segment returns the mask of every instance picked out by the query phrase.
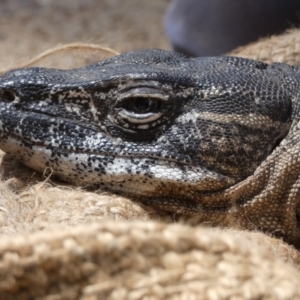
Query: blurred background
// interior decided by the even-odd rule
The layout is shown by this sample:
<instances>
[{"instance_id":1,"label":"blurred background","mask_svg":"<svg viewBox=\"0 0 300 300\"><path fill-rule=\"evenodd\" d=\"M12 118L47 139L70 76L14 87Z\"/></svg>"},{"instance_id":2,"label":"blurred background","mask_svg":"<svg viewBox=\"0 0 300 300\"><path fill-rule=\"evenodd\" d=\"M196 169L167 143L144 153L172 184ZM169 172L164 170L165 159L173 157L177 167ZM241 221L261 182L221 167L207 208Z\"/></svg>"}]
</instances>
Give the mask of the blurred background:
<instances>
[{"instance_id":1,"label":"blurred background","mask_svg":"<svg viewBox=\"0 0 300 300\"><path fill-rule=\"evenodd\" d=\"M16 0L0 0L0 69L16 66L21 62L25 61L46 50L59 44L78 42L85 42L108 46L120 52L124 52L144 48L154 48L171 49L163 25L163 19L169 0L154 0L148 1L132 0ZM60 56L57 60L52 57L50 61L42 63L48 66L57 66L58 61L64 67L74 66L74 57L79 60L78 65L105 58L105 53L93 53L89 51L87 55L68 53L64 55L62 64ZM83 56L83 61L79 56Z\"/></svg>"},{"instance_id":2,"label":"blurred background","mask_svg":"<svg viewBox=\"0 0 300 300\"><path fill-rule=\"evenodd\" d=\"M119 52L125 52L145 48L175 49L192 56L205 55L216 55L223 54L238 46L254 41L261 37L279 33L290 27L299 27L300 13L300 0L149 0L0 0L0 68L4 69L17 66L21 63L48 49L61 44L76 42L84 42L108 46ZM99 51L77 52L69 51L42 62L45 66L63 67L67 68L88 63L111 56L106 53L99 53Z\"/></svg>"}]
</instances>

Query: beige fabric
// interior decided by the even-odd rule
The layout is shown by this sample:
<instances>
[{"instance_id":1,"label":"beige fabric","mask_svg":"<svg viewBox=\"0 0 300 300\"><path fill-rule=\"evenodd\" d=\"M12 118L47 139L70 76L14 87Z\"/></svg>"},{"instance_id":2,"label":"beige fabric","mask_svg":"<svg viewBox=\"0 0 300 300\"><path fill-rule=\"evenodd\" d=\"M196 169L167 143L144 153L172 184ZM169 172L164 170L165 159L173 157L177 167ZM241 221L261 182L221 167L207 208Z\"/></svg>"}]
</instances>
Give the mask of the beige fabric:
<instances>
[{"instance_id":1,"label":"beige fabric","mask_svg":"<svg viewBox=\"0 0 300 300\"><path fill-rule=\"evenodd\" d=\"M47 231L13 238L2 238L0 249L1 256L0 269L1 274L0 291L0 299L82 299L236 299L296 299L300 297L300 275L298 270L272 255L262 247L244 237L237 238L230 232L199 228L192 228L182 225L169 225L156 222L117 222L107 221L88 225L84 225L62 230Z\"/></svg>"},{"instance_id":2,"label":"beige fabric","mask_svg":"<svg viewBox=\"0 0 300 300\"><path fill-rule=\"evenodd\" d=\"M173 218L160 215L123 197L97 192L89 192L67 186L57 186L48 182L26 185L39 179L39 175L32 175L32 171L8 159L1 164L5 177L12 178L0 183L0 299L40 299L47 300L70 299L190 299L300 299L300 259L299 252L289 245L260 233L221 229L192 227L182 224L174 224ZM300 31L295 30L278 37L273 37L234 51L234 54L267 61L283 61L299 65L300 49Z\"/></svg>"},{"instance_id":3,"label":"beige fabric","mask_svg":"<svg viewBox=\"0 0 300 300\"><path fill-rule=\"evenodd\" d=\"M278 62L285 63L293 65L300 65L300 29L294 29L286 32L286 33L279 36L272 36L246 46L240 47L230 53L231 55L238 56L246 58L260 60L269 63L274 62Z\"/></svg>"}]
</instances>

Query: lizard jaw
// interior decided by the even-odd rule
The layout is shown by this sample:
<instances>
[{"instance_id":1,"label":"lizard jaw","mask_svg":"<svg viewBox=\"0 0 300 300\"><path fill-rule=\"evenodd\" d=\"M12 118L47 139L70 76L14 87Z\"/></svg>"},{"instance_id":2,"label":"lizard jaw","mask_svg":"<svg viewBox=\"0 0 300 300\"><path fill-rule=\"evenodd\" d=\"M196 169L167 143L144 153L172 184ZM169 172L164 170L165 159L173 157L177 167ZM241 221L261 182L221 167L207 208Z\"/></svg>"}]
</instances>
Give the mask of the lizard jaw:
<instances>
[{"instance_id":1,"label":"lizard jaw","mask_svg":"<svg viewBox=\"0 0 300 300\"><path fill-rule=\"evenodd\" d=\"M98 186L102 188L122 193L148 197L152 195L159 196L170 196L173 192L175 186L178 194L180 193L179 185L182 190L182 197L193 199L196 194L224 189L235 184L237 180L232 178L215 173L204 168L197 167L190 165L180 165L176 162L164 160L154 160L150 162L149 157L115 156L110 157L106 154L97 154L81 152L64 154L60 148L50 148L41 144L32 144L28 147L29 142L25 142L17 137L1 134L0 146L6 153L15 157L20 160L26 165L40 172L44 172L48 167L55 176L64 181L71 182L81 186ZM186 194L186 190L190 190L190 195Z\"/></svg>"}]
</instances>

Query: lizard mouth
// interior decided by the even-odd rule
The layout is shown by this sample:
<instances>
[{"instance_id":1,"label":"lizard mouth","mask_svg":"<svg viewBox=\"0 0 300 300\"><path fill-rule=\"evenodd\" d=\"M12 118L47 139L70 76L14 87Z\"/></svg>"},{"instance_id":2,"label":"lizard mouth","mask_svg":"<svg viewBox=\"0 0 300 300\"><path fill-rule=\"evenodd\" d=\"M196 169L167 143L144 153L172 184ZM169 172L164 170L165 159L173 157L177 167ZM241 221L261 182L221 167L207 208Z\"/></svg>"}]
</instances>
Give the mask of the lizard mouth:
<instances>
[{"instance_id":1,"label":"lizard mouth","mask_svg":"<svg viewBox=\"0 0 300 300\"><path fill-rule=\"evenodd\" d=\"M164 186L182 186L188 186L193 190L204 192L211 191L216 191L230 186L236 183L235 179L212 172L203 168L185 164L179 164L174 160L165 160L144 156L112 155L111 153L79 152L71 152L61 148L49 146L43 143L21 138L15 134L1 134L0 146L2 150L20 160L26 165L37 171L42 172L49 167L57 177L63 181L72 182L81 185L99 185L110 190L132 193L138 194L140 190L142 195L153 194L153 190L158 188L164 190ZM168 187L168 195L173 192ZM140 184L145 187L137 188Z\"/></svg>"}]
</instances>

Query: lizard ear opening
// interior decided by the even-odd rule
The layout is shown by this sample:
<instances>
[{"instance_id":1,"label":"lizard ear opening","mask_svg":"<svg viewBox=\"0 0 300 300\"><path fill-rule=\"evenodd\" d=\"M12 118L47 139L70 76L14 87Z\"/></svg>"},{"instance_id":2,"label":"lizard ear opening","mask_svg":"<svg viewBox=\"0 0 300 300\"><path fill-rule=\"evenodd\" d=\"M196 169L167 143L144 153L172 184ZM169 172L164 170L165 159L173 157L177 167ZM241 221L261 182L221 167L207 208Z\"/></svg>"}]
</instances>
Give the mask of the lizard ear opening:
<instances>
[{"instance_id":1,"label":"lizard ear opening","mask_svg":"<svg viewBox=\"0 0 300 300\"><path fill-rule=\"evenodd\" d=\"M282 141L286 136L286 134L282 134L284 135L281 135L276 139L274 144L273 145L272 149L271 153L272 152L279 146Z\"/></svg>"},{"instance_id":2,"label":"lizard ear opening","mask_svg":"<svg viewBox=\"0 0 300 300\"><path fill-rule=\"evenodd\" d=\"M283 139L285 139L285 138L287 135L290 127L286 127L288 128L284 128L286 129L276 138L272 148L271 151L272 152L279 146Z\"/></svg>"},{"instance_id":3,"label":"lizard ear opening","mask_svg":"<svg viewBox=\"0 0 300 300\"><path fill-rule=\"evenodd\" d=\"M274 144L271 152L272 152L279 146L281 142L284 138L285 137L281 137L277 139Z\"/></svg>"}]
</instances>

